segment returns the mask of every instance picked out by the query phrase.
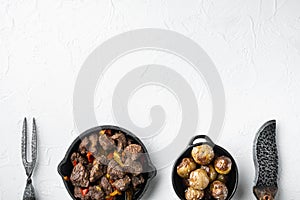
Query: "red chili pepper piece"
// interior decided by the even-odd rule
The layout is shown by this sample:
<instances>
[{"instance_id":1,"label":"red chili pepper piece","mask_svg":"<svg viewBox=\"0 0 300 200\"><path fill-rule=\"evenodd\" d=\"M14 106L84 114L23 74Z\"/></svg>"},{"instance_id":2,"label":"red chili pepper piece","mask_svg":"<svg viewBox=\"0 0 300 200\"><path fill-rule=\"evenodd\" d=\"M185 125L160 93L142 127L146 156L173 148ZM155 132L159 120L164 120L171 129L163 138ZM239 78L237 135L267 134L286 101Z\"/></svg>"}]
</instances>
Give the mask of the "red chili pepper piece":
<instances>
[{"instance_id":1,"label":"red chili pepper piece","mask_svg":"<svg viewBox=\"0 0 300 200\"><path fill-rule=\"evenodd\" d=\"M80 188L81 193L84 197L88 192L89 191L88 188Z\"/></svg>"},{"instance_id":2,"label":"red chili pepper piece","mask_svg":"<svg viewBox=\"0 0 300 200\"><path fill-rule=\"evenodd\" d=\"M91 152L88 152L87 155L88 162L91 163L94 161L94 157Z\"/></svg>"},{"instance_id":3,"label":"red chili pepper piece","mask_svg":"<svg viewBox=\"0 0 300 200\"><path fill-rule=\"evenodd\" d=\"M77 165L77 161L75 159L72 163L74 167Z\"/></svg>"}]
</instances>

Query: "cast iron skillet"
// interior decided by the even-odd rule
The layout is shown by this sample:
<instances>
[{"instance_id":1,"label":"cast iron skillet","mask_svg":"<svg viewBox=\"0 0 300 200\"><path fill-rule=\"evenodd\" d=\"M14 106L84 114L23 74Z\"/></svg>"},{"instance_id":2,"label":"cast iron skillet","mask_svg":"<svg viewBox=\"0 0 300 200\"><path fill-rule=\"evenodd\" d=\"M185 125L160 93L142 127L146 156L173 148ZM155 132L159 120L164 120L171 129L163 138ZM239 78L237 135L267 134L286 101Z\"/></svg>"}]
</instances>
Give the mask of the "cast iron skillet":
<instances>
[{"instance_id":1,"label":"cast iron skillet","mask_svg":"<svg viewBox=\"0 0 300 200\"><path fill-rule=\"evenodd\" d=\"M187 157L191 157L191 152L193 147L198 146L202 144L207 144L213 147L214 152L215 156L219 156L223 155L229 157L232 161L232 168L230 173L229 174L229 178L226 184L226 185L228 189L228 195L226 199L227 200L231 199L233 196L236 190L238 182L238 169L236 164L233 158L226 150L219 146L213 143L211 139L208 136L204 135L197 135L191 139L186 149L175 162L173 167L172 176L172 180L173 188L179 198L183 200L185 199L185 191L187 188L184 184L182 179L177 173L177 166L179 165L183 158ZM204 142L196 142L197 139L200 139Z\"/></svg>"},{"instance_id":2,"label":"cast iron skillet","mask_svg":"<svg viewBox=\"0 0 300 200\"><path fill-rule=\"evenodd\" d=\"M72 182L64 180L64 176L66 176L70 177L73 167L71 160L70 162L70 157L73 152L78 151L79 144L80 144L82 139L87 136L94 133L99 133L100 131L101 130L106 129L110 129L114 131L121 131L126 137L127 138L131 139L137 144L141 145L145 154L145 158L144 171L142 174L145 180L145 182L141 187L141 188L134 193L133 198L135 200L137 200L141 198L147 189L149 185L149 183L156 175L157 171L151 161L146 148L139 138L138 138L133 134L127 130L116 126L109 125L105 125L103 126L99 126L88 130L79 135L73 142L68 149L64 158L60 163L58 166L58 172L62 178L65 186L68 192L73 199L75 200L79 199L74 197L74 186L70 183ZM115 199L120 200L125 200L125 195L121 195L123 196L119 196Z\"/></svg>"}]
</instances>

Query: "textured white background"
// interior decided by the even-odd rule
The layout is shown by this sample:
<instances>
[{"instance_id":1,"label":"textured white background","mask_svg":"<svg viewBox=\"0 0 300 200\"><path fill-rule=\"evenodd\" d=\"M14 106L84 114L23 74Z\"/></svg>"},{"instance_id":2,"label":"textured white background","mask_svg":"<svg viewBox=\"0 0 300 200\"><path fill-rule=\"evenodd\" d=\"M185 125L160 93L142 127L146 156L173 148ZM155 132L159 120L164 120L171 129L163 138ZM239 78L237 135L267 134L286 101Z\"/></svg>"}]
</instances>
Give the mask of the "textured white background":
<instances>
[{"instance_id":1,"label":"textured white background","mask_svg":"<svg viewBox=\"0 0 300 200\"><path fill-rule=\"evenodd\" d=\"M226 118L222 132L217 143L230 151L238 163L240 176L238 189L234 199L253 199L252 190L254 175L252 156L252 141L257 130L267 119L278 119L278 142L280 157L279 199L291 200L299 198L299 165L300 99L299 89L300 83L300 2L296 0L228 0L224 1L200 0L181 1L177 0L113 0L109 1L61 0L36 1L28 0L0 0L0 189L0 200L21 199L25 185L25 174L20 157L21 122L24 116L37 118L39 134L39 160L33 177L38 199L70 199L56 170L57 165L70 144L79 133L74 125L72 107L74 84L82 63L93 49L109 38L122 32L139 28L161 28L176 31L196 41L208 54L216 65L224 85L226 97ZM150 102L156 101L166 107L167 121L165 129L159 137L157 141L166 141L175 134L180 120L180 103L167 91L158 87L149 87L136 93L129 104L130 112L134 121L141 126L150 123L143 110L147 110L147 103L140 105L146 94L153 94L146 98ZM199 105L199 133L206 133L211 114L209 96L201 78L186 66L182 65L173 58L171 62L166 55L158 55L148 62L162 63L181 72L194 89ZM116 63L107 72L99 84L95 100L95 108L99 124L114 124L111 114L111 92L114 84L129 70L124 67L120 69ZM144 199L177 199L171 185L170 167L159 171L157 176ZM136 60L145 62L142 57L132 58L124 62L129 68L137 64ZM157 148L156 143L151 141L148 145L149 150Z\"/></svg>"}]
</instances>

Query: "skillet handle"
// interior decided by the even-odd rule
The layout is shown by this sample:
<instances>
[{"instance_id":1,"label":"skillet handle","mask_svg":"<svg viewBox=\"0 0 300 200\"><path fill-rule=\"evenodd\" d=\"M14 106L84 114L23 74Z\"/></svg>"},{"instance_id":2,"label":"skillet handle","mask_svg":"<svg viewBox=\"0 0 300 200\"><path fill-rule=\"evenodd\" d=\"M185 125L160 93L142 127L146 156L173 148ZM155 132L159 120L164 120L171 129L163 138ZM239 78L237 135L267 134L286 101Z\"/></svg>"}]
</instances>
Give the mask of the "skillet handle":
<instances>
[{"instance_id":1,"label":"skillet handle","mask_svg":"<svg viewBox=\"0 0 300 200\"><path fill-rule=\"evenodd\" d=\"M200 139L202 139L207 143L211 144L212 146L215 145L211 139L206 135L197 135L193 137L190 141L188 145L190 146L194 144L195 140Z\"/></svg>"}]
</instances>

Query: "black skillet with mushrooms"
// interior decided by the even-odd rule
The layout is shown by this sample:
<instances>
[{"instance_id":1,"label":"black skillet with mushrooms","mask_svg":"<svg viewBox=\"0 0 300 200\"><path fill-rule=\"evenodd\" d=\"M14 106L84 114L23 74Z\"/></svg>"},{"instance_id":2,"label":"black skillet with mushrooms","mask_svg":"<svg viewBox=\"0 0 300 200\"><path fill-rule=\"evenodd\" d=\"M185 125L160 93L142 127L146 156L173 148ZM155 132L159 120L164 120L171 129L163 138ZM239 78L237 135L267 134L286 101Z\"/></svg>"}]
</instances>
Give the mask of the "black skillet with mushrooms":
<instances>
[{"instance_id":1,"label":"black skillet with mushrooms","mask_svg":"<svg viewBox=\"0 0 300 200\"><path fill-rule=\"evenodd\" d=\"M206 199L209 194L209 199L224 200L228 197L228 189L225 183L217 179L218 174L223 175L229 174L231 170L232 162L230 158L226 156L216 156L212 146L207 144L200 144L202 145L194 146L192 149L190 157L184 157L178 166L177 164L177 174L182 178L187 180L182 181L186 183L188 187L185 191L185 200L197 200Z\"/></svg>"},{"instance_id":2,"label":"black skillet with mushrooms","mask_svg":"<svg viewBox=\"0 0 300 200\"><path fill-rule=\"evenodd\" d=\"M146 149L139 139L129 133L125 130L118 127L108 126L110 127L100 127L93 129L88 134L86 133L73 142L65 158L59 165L58 170L62 177L69 192L73 199L90 200L119 200L124 199L128 200L135 199L139 199L145 191L150 180L156 175L156 171L151 162Z\"/></svg>"},{"instance_id":3,"label":"black skillet with mushrooms","mask_svg":"<svg viewBox=\"0 0 300 200\"><path fill-rule=\"evenodd\" d=\"M180 199L193 200L229 200L233 195L237 187L238 173L236 164L233 158L226 150L212 142L208 136L202 135L194 137L187 148L175 162L174 167L173 165L172 180L173 186L176 193ZM200 138L203 139L207 142L201 142L195 143L195 141Z\"/></svg>"}]
</instances>

